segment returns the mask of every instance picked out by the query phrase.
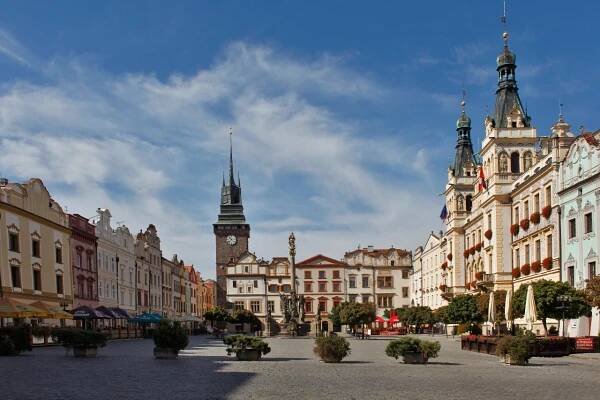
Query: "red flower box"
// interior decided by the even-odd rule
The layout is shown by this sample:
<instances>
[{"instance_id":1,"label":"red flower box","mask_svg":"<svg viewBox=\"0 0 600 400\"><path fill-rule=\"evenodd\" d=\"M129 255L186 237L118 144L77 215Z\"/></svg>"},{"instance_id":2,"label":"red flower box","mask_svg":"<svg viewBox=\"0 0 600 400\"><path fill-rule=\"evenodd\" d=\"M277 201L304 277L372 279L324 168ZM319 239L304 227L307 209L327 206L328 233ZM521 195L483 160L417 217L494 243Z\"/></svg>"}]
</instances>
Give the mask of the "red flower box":
<instances>
[{"instance_id":1,"label":"red flower box","mask_svg":"<svg viewBox=\"0 0 600 400\"><path fill-rule=\"evenodd\" d=\"M493 234L491 229L489 229L485 231L484 236L489 240L491 240Z\"/></svg>"},{"instance_id":2,"label":"red flower box","mask_svg":"<svg viewBox=\"0 0 600 400\"><path fill-rule=\"evenodd\" d=\"M552 259L551 257L547 257L542 261L542 265L546 270L550 270L551 269L553 265L552 264Z\"/></svg>"},{"instance_id":3,"label":"red flower box","mask_svg":"<svg viewBox=\"0 0 600 400\"><path fill-rule=\"evenodd\" d=\"M478 288L477 287L477 281L472 281L471 283L471 287L474 289Z\"/></svg>"},{"instance_id":4,"label":"red flower box","mask_svg":"<svg viewBox=\"0 0 600 400\"><path fill-rule=\"evenodd\" d=\"M441 264L441 269L446 270L448 266L448 264L449 263L445 262Z\"/></svg>"},{"instance_id":5,"label":"red flower box","mask_svg":"<svg viewBox=\"0 0 600 400\"><path fill-rule=\"evenodd\" d=\"M525 275L529 275L531 271L530 265L529 264L525 264L521 266L520 271Z\"/></svg>"},{"instance_id":6,"label":"red flower box","mask_svg":"<svg viewBox=\"0 0 600 400\"><path fill-rule=\"evenodd\" d=\"M483 279L484 274L483 271L479 271L477 272L476 272L475 276L478 281L484 280Z\"/></svg>"},{"instance_id":7,"label":"red flower box","mask_svg":"<svg viewBox=\"0 0 600 400\"><path fill-rule=\"evenodd\" d=\"M520 221L520 226L524 231L528 230L529 226L529 219L524 219Z\"/></svg>"},{"instance_id":8,"label":"red flower box","mask_svg":"<svg viewBox=\"0 0 600 400\"><path fill-rule=\"evenodd\" d=\"M476 251L478 252L481 251L482 245L482 243L479 243L474 246Z\"/></svg>"},{"instance_id":9,"label":"red flower box","mask_svg":"<svg viewBox=\"0 0 600 400\"><path fill-rule=\"evenodd\" d=\"M443 284L439 286L439 289L443 292L445 292L447 288L447 285Z\"/></svg>"},{"instance_id":10,"label":"red flower box","mask_svg":"<svg viewBox=\"0 0 600 400\"><path fill-rule=\"evenodd\" d=\"M447 255L447 259L450 261L452 261L453 258L452 253L450 253Z\"/></svg>"},{"instance_id":11,"label":"red flower box","mask_svg":"<svg viewBox=\"0 0 600 400\"><path fill-rule=\"evenodd\" d=\"M540 221L540 213L538 212L534 212L530 217L530 221L535 224L538 224Z\"/></svg>"},{"instance_id":12,"label":"red flower box","mask_svg":"<svg viewBox=\"0 0 600 400\"><path fill-rule=\"evenodd\" d=\"M545 206L542 210L542 216L543 214L544 218L549 219L550 216L552 212L552 207L550 206Z\"/></svg>"},{"instance_id":13,"label":"red flower box","mask_svg":"<svg viewBox=\"0 0 600 400\"><path fill-rule=\"evenodd\" d=\"M536 273L540 272L541 270L541 262L539 261L535 261L531 263L531 270Z\"/></svg>"},{"instance_id":14,"label":"red flower box","mask_svg":"<svg viewBox=\"0 0 600 400\"><path fill-rule=\"evenodd\" d=\"M512 273L512 277L516 279L520 277L521 276L521 272L520 272L519 268L513 268Z\"/></svg>"},{"instance_id":15,"label":"red flower box","mask_svg":"<svg viewBox=\"0 0 600 400\"><path fill-rule=\"evenodd\" d=\"M519 225L517 224L513 224L512 226L511 224L510 231L513 236L514 236L518 235L519 231Z\"/></svg>"},{"instance_id":16,"label":"red flower box","mask_svg":"<svg viewBox=\"0 0 600 400\"><path fill-rule=\"evenodd\" d=\"M469 250L467 249L463 251L464 258L468 258L469 254Z\"/></svg>"},{"instance_id":17,"label":"red flower box","mask_svg":"<svg viewBox=\"0 0 600 400\"><path fill-rule=\"evenodd\" d=\"M472 246L469 250L469 253L472 255L474 255L476 250L474 245L473 248Z\"/></svg>"}]
</instances>

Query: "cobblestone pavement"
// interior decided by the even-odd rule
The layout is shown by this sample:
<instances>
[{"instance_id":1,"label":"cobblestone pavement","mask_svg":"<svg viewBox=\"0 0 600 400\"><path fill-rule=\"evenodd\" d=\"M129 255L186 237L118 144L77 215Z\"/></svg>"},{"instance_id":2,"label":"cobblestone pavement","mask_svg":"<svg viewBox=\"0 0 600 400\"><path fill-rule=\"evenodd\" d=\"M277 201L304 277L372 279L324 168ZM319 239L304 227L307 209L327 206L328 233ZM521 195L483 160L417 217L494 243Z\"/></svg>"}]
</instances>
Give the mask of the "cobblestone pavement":
<instances>
[{"instance_id":1,"label":"cobblestone pavement","mask_svg":"<svg viewBox=\"0 0 600 400\"><path fill-rule=\"evenodd\" d=\"M227 356L222 342L201 337L192 337L189 346L177 360L155 360L152 354L153 344L151 340L140 340L111 342L93 359L77 359L66 356L63 348L38 348L20 357L0 357L0 399L35 399L146 399L323 399L463 399L467 398L498 399L598 399L600 391L600 359L592 357L534 358L529 366L523 367L502 365L496 357L459 350L459 341L436 337L442 344L441 355L426 365L405 365L384 355L384 348L388 341L383 339L359 340L351 339L352 354L340 364L324 364L312 354L313 341L309 339L268 339L273 350L261 362L239 362Z\"/></svg>"}]
</instances>

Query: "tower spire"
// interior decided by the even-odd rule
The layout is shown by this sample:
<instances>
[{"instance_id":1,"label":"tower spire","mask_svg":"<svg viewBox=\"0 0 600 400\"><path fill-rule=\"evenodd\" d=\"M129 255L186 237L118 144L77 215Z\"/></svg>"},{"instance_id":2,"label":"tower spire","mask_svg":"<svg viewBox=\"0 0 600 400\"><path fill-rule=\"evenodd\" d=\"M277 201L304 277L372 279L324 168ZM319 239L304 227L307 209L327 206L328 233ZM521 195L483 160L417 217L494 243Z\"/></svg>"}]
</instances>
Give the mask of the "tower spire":
<instances>
[{"instance_id":1,"label":"tower spire","mask_svg":"<svg viewBox=\"0 0 600 400\"><path fill-rule=\"evenodd\" d=\"M230 154L229 173L229 185L232 186L235 184L234 179L233 161L232 150L232 129L230 126L229 130L230 148Z\"/></svg>"}]
</instances>

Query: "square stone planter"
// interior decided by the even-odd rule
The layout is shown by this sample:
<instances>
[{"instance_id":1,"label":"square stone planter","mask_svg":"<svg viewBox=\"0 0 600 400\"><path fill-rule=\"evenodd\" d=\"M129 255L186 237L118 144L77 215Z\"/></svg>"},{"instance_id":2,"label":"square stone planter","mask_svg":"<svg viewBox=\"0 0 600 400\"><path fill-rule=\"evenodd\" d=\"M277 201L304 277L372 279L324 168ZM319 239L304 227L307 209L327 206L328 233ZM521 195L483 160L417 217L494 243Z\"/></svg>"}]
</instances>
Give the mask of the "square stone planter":
<instances>
[{"instance_id":1,"label":"square stone planter","mask_svg":"<svg viewBox=\"0 0 600 400\"><path fill-rule=\"evenodd\" d=\"M511 356L507 354L503 356L505 357L500 357L500 361L508 365L518 365L523 366L528 365L528 361L519 360L511 358Z\"/></svg>"},{"instance_id":2,"label":"square stone planter","mask_svg":"<svg viewBox=\"0 0 600 400\"><path fill-rule=\"evenodd\" d=\"M424 364L428 362L428 359L423 352L412 352L410 353L405 353L403 356L403 362L406 364Z\"/></svg>"},{"instance_id":3,"label":"square stone planter","mask_svg":"<svg viewBox=\"0 0 600 400\"><path fill-rule=\"evenodd\" d=\"M179 351L174 349L168 348L161 348L155 347L153 352L156 359L177 359Z\"/></svg>"},{"instance_id":4,"label":"square stone planter","mask_svg":"<svg viewBox=\"0 0 600 400\"><path fill-rule=\"evenodd\" d=\"M73 353L74 357L88 357L86 358L96 357L98 348L96 346L92 347L73 347Z\"/></svg>"},{"instance_id":5,"label":"square stone planter","mask_svg":"<svg viewBox=\"0 0 600 400\"><path fill-rule=\"evenodd\" d=\"M240 361L256 361L260 360L262 355L260 351L259 350L251 349L244 349L246 350L238 351L236 354L237 359Z\"/></svg>"}]
</instances>

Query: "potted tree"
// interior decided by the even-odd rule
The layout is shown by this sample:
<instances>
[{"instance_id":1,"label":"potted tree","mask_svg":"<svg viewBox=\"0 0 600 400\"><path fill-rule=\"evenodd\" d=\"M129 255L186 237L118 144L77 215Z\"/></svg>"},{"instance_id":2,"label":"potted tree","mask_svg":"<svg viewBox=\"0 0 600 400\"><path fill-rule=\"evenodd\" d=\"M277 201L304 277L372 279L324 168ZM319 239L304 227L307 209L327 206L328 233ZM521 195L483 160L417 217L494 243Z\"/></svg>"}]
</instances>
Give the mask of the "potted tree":
<instances>
[{"instance_id":1,"label":"potted tree","mask_svg":"<svg viewBox=\"0 0 600 400\"><path fill-rule=\"evenodd\" d=\"M530 343L534 340L528 335L523 335L515 336L507 335L499 339L496 344L496 354L500 357L501 361L509 365L527 365L531 355L529 351Z\"/></svg>"},{"instance_id":2,"label":"potted tree","mask_svg":"<svg viewBox=\"0 0 600 400\"><path fill-rule=\"evenodd\" d=\"M155 343L154 354L155 358L160 359L175 359L178 357L179 351L185 348L188 344L188 337L185 330L178 321L172 321L165 319L160 321L158 328L153 335L154 343Z\"/></svg>"},{"instance_id":3,"label":"potted tree","mask_svg":"<svg viewBox=\"0 0 600 400\"><path fill-rule=\"evenodd\" d=\"M403 357L403 362L407 364L423 364L427 363L429 358L436 358L441 348L439 342L421 340L416 338L408 337L404 337L399 339L391 341L386 347L385 351L388 356L397 359L401 356Z\"/></svg>"},{"instance_id":4,"label":"potted tree","mask_svg":"<svg viewBox=\"0 0 600 400\"><path fill-rule=\"evenodd\" d=\"M262 355L268 354L271 350L269 346L265 341L258 337L239 335L231 335L224 338L223 341L228 347L226 350L228 355L234 353L239 361L257 361L261 359Z\"/></svg>"},{"instance_id":5,"label":"potted tree","mask_svg":"<svg viewBox=\"0 0 600 400\"><path fill-rule=\"evenodd\" d=\"M338 363L350 353L350 344L345 338L338 336L322 336L315 339L314 353L320 357L325 363Z\"/></svg>"},{"instance_id":6,"label":"potted tree","mask_svg":"<svg viewBox=\"0 0 600 400\"><path fill-rule=\"evenodd\" d=\"M67 355L71 348L75 357L96 357L98 348L106 346L107 339L107 335L101 332L90 330L86 330L78 328L56 328L52 332L53 341L59 343L67 349Z\"/></svg>"}]
</instances>

